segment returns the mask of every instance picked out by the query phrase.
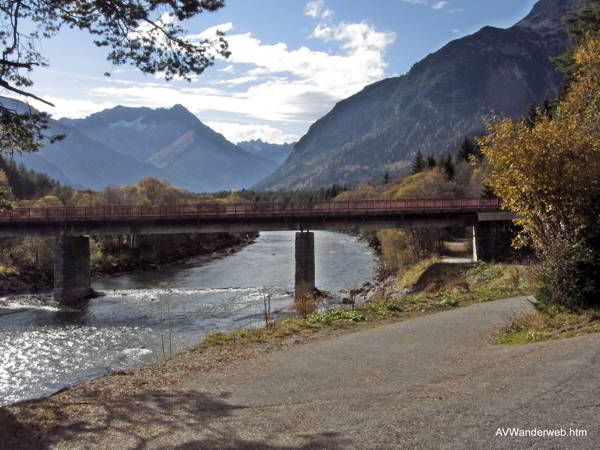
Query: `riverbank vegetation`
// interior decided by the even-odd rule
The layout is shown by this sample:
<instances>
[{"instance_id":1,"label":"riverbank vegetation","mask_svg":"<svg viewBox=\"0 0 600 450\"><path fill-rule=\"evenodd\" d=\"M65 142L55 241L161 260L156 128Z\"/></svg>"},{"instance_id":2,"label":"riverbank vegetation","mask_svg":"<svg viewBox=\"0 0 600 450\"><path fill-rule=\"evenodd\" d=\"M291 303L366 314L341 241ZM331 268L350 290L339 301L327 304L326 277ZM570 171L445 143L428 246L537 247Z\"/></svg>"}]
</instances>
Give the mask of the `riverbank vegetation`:
<instances>
[{"instance_id":1,"label":"riverbank vegetation","mask_svg":"<svg viewBox=\"0 0 600 450\"><path fill-rule=\"evenodd\" d=\"M444 198L479 197L484 193L481 168L471 163L472 156L478 154L477 140L466 138L455 155L447 155L439 159L429 155L421 164L417 155L412 174L398 179L391 179L383 185L367 184L337 195L336 200L356 200L385 199L390 200ZM430 228L394 229L386 229L375 232L363 233L370 241L375 240L379 242L383 263L383 270L386 275L400 274L422 261L445 253L444 242L453 237L465 238L465 229Z\"/></svg>"},{"instance_id":2,"label":"riverbank vegetation","mask_svg":"<svg viewBox=\"0 0 600 450\"><path fill-rule=\"evenodd\" d=\"M64 186L42 174L28 170L9 161L0 159L0 164L4 170L0 171L0 184L4 187L6 207L90 206L108 204L117 205L170 204L208 202L229 202L229 198L214 198L206 194L196 194L171 186L168 182L153 178L142 179L137 185L125 186L110 186L101 191L77 190ZM120 272L146 270L187 259L194 256L203 255L251 242L257 233L216 233L212 234L189 234L148 236L118 235L91 237L91 260L92 274L98 276ZM50 237L27 236L2 239L0 250L0 294L14 292L50 288L53 281L53 262L54 239Z\"/></svg>"},{"instance_id":3,"label":"riverbank vegetation","mask_svg":"<svg viewBox=\"0 0 600 450\"><path fill-rule=\"evenodd\" d=\"M598 58L600 51L600 5L591 1L583 10L567 18L566 22L575 46L556 60L566 75L566 87L560 98L549 106L533 110L528 119L519 121L499 117L488 120L488 135L481 140L481 151L485 155L490 175L487 182L502 199L506 207L518 213L516 221L521 228L514 245L529 245L536 250L540 264L536 311L514 318L497 337L497 343L524 344L600 331L600 69Z\"/></svg>"},{"instance_id":4,"label":"riverbank vegetation","mask_svg":"<svg viewBox=\"0 0 600 450\"><path fill-rule=\"evenodd\" d=\"M497 344L520 345L572 337L593 333L600 332L600 312L596 310L589 310L576 312L563 308L554 307L550 310L538 311L532 311L516 317L495 335Z\"/></svg>"},{"instance_id":5,"label":"riverbank vegetation","mask_svg":"<svg viewBox=\"0 0 600 450\"><path fill-rule=\"evenodd\" d=\"M279 340L293 336L301 336L323 331L372 326L401 321L424 315L470 305L509 297L529 295L535 291L535 277L530 265L493 264L488 265L468 264L448 264L432 259L420 265L412 281L401 277L389 281L383 286L375 288L376 292L370 301L353 306L324 310L316 310L303 317L293 317L273 322L262 328L243 329L225 333L216 332L208 335L196 350L204 350L215 347L243 346L252 343L275 343Z\"/></svg>"},{"instance_id":6,"label":"riverbank vegetation","mask_svg":"<svg viewBox=\"0 0 600 450\"><path fill-rule=\"evenodd\" d=\"M488 135L482 139L482 152L486 155L490 170L487 182L502 199L505 207L519 214L516 220L521 229L515 242L516 246L529 245L537 250L541 264L541 284L537 299L544 305L562 305L572 309L600 307L600 96L600 68L597 63L600 52L600 40L588 40L576 50L576 61L579 67L577 74L567 93L552 112L539 115L534 124L505 118L492 119L489 124Z\"/></svg>"}]
</instances>

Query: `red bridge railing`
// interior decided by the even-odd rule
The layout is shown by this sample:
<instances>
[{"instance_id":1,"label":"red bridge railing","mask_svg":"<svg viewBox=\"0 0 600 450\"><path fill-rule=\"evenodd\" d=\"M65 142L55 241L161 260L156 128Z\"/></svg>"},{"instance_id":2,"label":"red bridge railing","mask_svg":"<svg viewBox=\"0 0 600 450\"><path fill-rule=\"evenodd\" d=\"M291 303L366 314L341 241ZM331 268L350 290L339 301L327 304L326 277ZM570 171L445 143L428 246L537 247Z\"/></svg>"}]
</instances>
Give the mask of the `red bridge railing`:
<instances>
[{"instance_id":1,"label":"red bridge railing","mask_svg":"<svg viewBox=\"0 0 600 450\"><path fill-rule=\"evenodd\" d=\"M224 216L280 215L300 213L307 214L317 214L370 212L430 210L481 210L500 209L499 199L466 198L456 199L377 200L326 201L316 202L270 202L248 203L209 203L166 205L111 205L72 207L16 208L0 214L0 221L36 219L113 219L157 217Z\"/></svg>"}]
</instances>

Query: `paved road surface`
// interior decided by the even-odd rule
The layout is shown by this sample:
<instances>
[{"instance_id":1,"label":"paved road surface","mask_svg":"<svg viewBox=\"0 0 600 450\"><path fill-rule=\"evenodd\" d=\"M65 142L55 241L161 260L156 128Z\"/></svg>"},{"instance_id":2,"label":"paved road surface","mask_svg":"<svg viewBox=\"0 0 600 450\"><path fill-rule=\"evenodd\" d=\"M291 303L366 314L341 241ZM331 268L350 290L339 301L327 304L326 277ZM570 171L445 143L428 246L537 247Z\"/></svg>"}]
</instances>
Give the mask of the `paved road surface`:
<instances>
[{"instance_id":1,"label":"paved road surface","mask_svg":"<svg viewBox=\"0 0 600 450\"><path fill-rule=\"evenodd\" d=\"M73 430L63 447L142 448L211 449L222 448L300 449L317 448L348 449L424 448L429 449L600 448L600 334L518 347L497 346L492 343L491 333L513 315L530 307L527 299L519 298L481 304L332 338L264 355L251 362L241 362L219 373L197 374L172 390L144 397L141 406L132 407L130 416L120 418L133 432L123 434L113 430L96 430L97 441L92 444L88 434ZM587 430L588 437L522 438L496 436L498 429L507 427ZM144 428L163 426L164 432L150 439L145 437Z\"/></svg>"}]
</instances>

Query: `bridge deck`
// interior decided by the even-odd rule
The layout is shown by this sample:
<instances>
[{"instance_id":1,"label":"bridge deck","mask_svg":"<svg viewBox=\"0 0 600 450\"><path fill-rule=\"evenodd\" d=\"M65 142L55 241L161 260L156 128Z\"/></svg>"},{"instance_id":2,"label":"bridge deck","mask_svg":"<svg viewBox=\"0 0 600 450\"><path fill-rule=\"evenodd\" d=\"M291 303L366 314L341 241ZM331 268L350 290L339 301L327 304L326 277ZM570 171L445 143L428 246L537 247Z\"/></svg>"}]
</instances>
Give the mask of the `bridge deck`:
<instances>
[{"instance_id":1,"label":"bridge deck","mask_svg":"<svg viewBox=\"0 0 600 450\"><path fill-rule=\"evenodd\" d=\"M154 220L158 218L174 219L179 218L228 216L249 217L277 217L293 215L317 215L322 216L343 214L378 213L427 212L438 211L471 212L499 210L499 199L468 198L466 199L427 199L405 200L372 200L350 201L234 203L209 203L166 205L108 205L72 207L16 208L0 214L0 222L44 221L53 222L58 221L140 219Z\"/></svg>"},{"instance_id":2,"label":"bridge deck","mask_svg":"<svg viewBox=\"0 0 600 450\"><path fill-rule=\"evenodd\" d=\"M0 214L0 237L27 235L44 235L49 236L68 235L169 234L294 230L337 230L357 227L379 229L383 228L468 226L474 224L482 213L493 213L499 210L498 199L471 199L397 200L334 201L316 202L216 203L165 205L111 205L76 207L18 208Z\"/></svg>"}]
</instances>

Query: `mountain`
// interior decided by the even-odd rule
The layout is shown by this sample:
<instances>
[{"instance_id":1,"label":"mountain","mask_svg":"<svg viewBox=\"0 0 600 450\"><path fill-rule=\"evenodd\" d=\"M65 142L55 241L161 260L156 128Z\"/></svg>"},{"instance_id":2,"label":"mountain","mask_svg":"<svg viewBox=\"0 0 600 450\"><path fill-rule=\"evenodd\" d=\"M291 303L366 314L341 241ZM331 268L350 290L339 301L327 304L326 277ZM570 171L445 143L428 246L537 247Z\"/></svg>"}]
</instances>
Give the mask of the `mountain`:
<instances>
[{"instance_id":1,"label":"mountain","mask_svg":"<svg viewBox=\"0 0 600 450\"><path fill-rule=\"evenodd\" d=\"M296 145L290 156L278 170L253 187L260 189L317 188L334 184L354 184L382 177L384 173L406 170L417 151L438 155L455 151L464 136L472 136L483 132L482 117L493 112L513 117L523 115L530 106L556 96L561 87L562 80L549 58L564 52L569 40L560 20L564 15L580 7L584 0L540 0L530 14L510 29L485 27L476 33L454 41L415 64L407 74L399 77L386 79L368 86L358 93L336 104L329 113L312 125Z\"/></svg>"},{"instance_id":2,"label":"mountain","mask_svg":"<svg viewBox=\"0 0 600 450\"><path fill-rule=\"evenodd\" d=\"M195 191L216 191L248 187L272 172L279 165L268 159L248 153L227 140L221 135L202 123L198 118L180 104L168 109L134 108L119 106L93 114L83 119L61 119L62 123L72 127L82 134L95 141L103 143L122 154L149 165L162 172L164 178L176 185Z\"/></svg>"},{"instance_id":3,"label":"mountain","mask_svg":"<svg viewBox=\"0 0 600 450\"><path fill-rule=\"evenodd\" d=\"M166 173L159 168L148 163L140 162L82 134L72 127L58 121L50 119L48 125L47 135L65 134L65 138L53 144L46 145L36 153L14 154L13 159L33 170L45 173L63 183L74 187L99 189L112 184L131 184L146 176L166 177ZM0 97L0 103L6 107L19 112L29 111L29 106L19 101L8 98Z\"/></svg>"},{"instance_id":4,"label":"mountain","mask_svg":"<svg viewBox=\"0 0 600 450\"><path fill-rule=\"evenodd\" d=\"M257 140L253 140L238 142L237 146L250 153L266 158L275 162L279 166L284 162L292 151L294 146L294 143L282 144L274 144L263 141L259 139Z\"/></svg>"}]
</instances>

